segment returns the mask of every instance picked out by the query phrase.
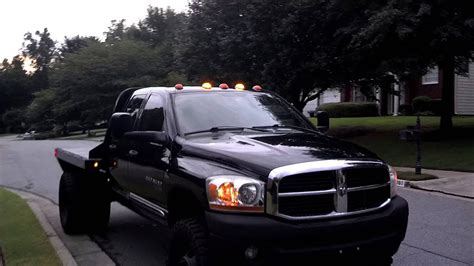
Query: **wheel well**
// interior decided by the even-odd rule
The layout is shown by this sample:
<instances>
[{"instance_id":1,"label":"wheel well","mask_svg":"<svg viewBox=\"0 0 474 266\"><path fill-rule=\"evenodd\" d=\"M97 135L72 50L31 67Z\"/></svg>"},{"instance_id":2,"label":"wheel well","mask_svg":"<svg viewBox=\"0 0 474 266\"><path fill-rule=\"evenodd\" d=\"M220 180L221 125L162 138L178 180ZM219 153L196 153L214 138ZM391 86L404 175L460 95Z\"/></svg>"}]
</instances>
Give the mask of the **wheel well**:
<instances>
[{"instance_id":1,"label":"wheel well","mask_svg":"<svg viewBox=\"0 0 474 266\"><path fill-rule=\"evenodd\" d=\"M58 160L59 163L61 168L62 168L63 172L74 173L81 173L81 175L84 171L84 169L82 169L76 166L62 160Z\"/></svg>"},{"instance_id":2,"label":"wheel well","mask_svg":"<svg viewBox=\"0 0 474 266\"><path fill-rule=\"evenodd\" d=\"M169 226L173 226L177 221L187 218L195 217L203 215L204 209L197 197L191 192L187 190L183 189L176 189L171 191L168 197L168 222Z\"/></svg>"}]
</instances>

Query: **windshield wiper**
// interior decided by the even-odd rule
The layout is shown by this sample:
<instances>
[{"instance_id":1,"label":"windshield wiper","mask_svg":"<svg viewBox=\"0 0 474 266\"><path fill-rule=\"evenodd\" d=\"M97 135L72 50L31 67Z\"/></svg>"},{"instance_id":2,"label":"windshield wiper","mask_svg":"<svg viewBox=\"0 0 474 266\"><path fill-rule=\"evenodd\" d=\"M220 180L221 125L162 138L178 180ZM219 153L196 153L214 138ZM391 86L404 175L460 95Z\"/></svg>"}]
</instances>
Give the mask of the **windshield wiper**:
<instances>
[{"instance_id":1,"label":"windshield wiper","mask_svg":"<svg viewBox=\"0 0 474 266\"><path fill-rule=\"evenodd\" d=\"M217 127L213 127L209 129L196 131L188 132L184 134L186 136L196 134L209 132L214 133L225 130L228 130L233 131L231 130L237 131L250 130L262 132L267 132L266 130L253 127L243 127L225 126L221 126Z\"/></svg>"},{"instance_id":2,"label":"windshield wiper","mask_svg":"<svg viewBox=\"0 0 474 266\"><path fill-rule=\"evenodd\" d=\"M302 127L290 125L274 124L275 125L267 126L255 126L251 128L254 129L271 129L286 128L293 129L306 132L317 133L321 133L313 129Z\"/></svg>"}]
</instances>

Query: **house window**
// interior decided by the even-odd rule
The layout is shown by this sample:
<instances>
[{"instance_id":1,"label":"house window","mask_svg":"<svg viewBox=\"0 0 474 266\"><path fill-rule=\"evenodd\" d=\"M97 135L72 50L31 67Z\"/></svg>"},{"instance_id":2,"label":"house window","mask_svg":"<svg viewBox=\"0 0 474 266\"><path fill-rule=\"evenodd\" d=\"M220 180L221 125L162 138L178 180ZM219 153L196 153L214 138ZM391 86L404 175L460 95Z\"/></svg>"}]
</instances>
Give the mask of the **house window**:
<instances>
[{"instance_id":1,"label":"house window","mask_svg":"<svg viewBox=\"0 0 474 266\"><path fill-rule=\"evenodd\" d=\"M422 76L422 85L437 84L438 84L439 80L439 74L438 67L433 67L435 68L431 68L426 74Z\"/></svg>"}]
</instances>

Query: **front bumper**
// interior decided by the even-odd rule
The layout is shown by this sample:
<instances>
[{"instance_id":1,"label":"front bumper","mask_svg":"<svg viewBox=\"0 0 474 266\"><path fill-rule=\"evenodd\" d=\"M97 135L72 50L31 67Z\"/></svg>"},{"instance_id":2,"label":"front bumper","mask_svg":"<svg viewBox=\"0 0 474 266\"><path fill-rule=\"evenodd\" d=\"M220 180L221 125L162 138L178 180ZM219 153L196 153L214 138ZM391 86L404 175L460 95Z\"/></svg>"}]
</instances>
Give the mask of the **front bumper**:
<instances>
[{"instance_id":1,"label":"front bumper","mask_svg":"<svg viewBox=\"0 0 474 266\"><path fill-rule=\"evenodd\" d=\"M224 252L230 250L242 254L247 247L253 246L259 248L259 254L269 254L273 257L280 255L286 257L306 255L322 257L362 257L367 256L384 258L395 254L404 238L407 226L408 214L408 203L402 198L398 196L393 198L390 204L383 209L370 213L336 219L329 219L300 222L289 221L266 215L258 215L228 214L207 211L205 215L208 228L211 239L211 248L218 249Z\"/></svg>"}]
</instances>

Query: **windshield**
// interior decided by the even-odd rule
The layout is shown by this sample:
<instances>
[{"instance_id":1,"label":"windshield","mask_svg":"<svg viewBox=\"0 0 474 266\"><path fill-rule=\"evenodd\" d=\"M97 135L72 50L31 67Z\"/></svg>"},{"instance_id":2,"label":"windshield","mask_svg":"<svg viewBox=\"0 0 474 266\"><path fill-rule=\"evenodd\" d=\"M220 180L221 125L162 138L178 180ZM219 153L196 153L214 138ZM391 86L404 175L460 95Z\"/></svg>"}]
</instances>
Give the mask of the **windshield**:
<instances>
[{"instance_id":1,"label":"windshield","mask_svg":"<svg viewBox=\"0 0 474 266\"><path fill-rule=\"evenodd\" d=\"M287 104L271 94L261 93L250 93L244 92L240 93L226 92L210 92L208 93L191 93L175 94L173 99L175 107L175 113L180 133L184 134L220 127L253 127L272 126L277 125L301 127L311 129L310 125L303 119Z\"/></svg>"}]
</instances>

